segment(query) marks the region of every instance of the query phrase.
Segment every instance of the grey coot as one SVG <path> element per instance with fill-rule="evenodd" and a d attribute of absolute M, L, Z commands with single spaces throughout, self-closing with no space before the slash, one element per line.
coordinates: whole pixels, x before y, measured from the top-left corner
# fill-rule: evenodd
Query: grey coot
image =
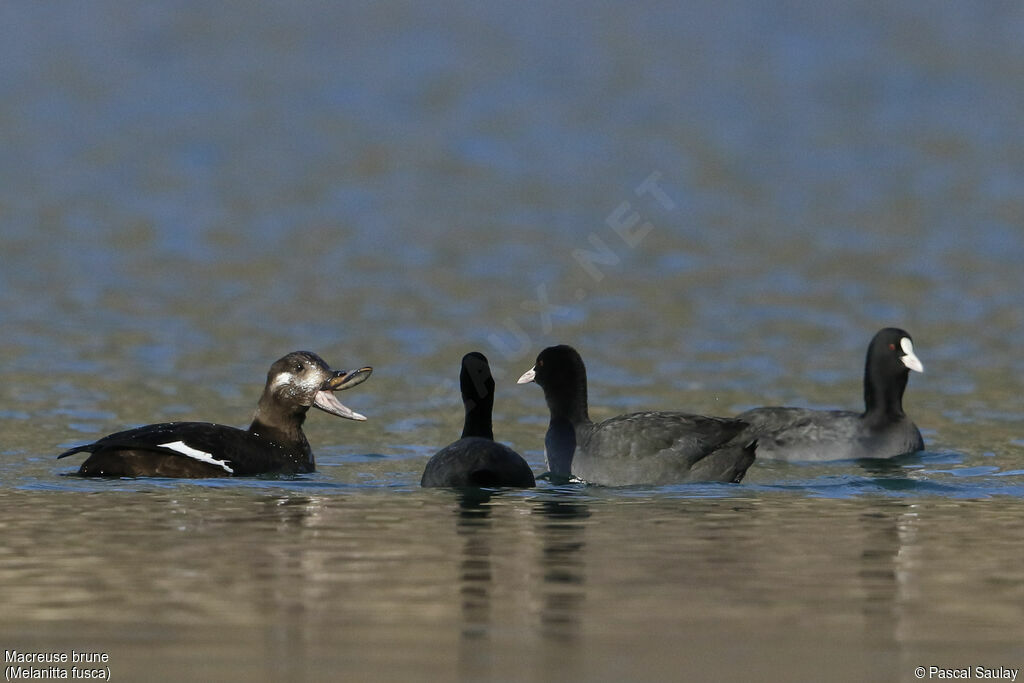
<path fill-rule="evenodd" d="M 427 463 L 420 482 L 422 487 L 531 487 L 535 485 L 535 478 L 527 462 L 511 448 L 493 440 L 492 417 L 495 384 L 486 357 L 477 351 L 463 356 L 460 377 L 460 385 L 465 411 L 464 427 L 461 438 L 437 452 Z"/>
<path fill-rule="evenodd" d="M 597 423 L 591 421 L 588 413 L 586 368 L 578 352 L 569 345 L 547 347 L 538 355 L 535 366 L 519 379 L 519 383 L 536 382 L 543 390 L 550 412 L 550 421 L 545 440 L 546 455 L 552 476 L 558 478 L 575 477 L 588 483 L 611 486 L 630 485 L 656 485 L 685 482 L 739 482 L 754 459 L 754 441 L 736 439 L 748 425 L 740 420 L 695 415 L 679 412 L 645 412 L 622 415 Z"/>
<path fill-rule="evenodd" d="M 334 371 L 315 353 L 300 351 L 287 354 L 271 366 L 254 418 L 248 430 L 204 422 L 180 422 L 153 424 L 112 434 L 90 444 L 75 447 L 57 456 L 61 458 L 80 452 L 90 453 L 78 472 L 84 476 L 139 477 L 210 477 L 249 476 L 268 473 L 292 474 L 315 471 L 313 454 L 302 429 L 308 408 L 315 407 L 336 416 L 359 421 L 367 419 L 341 404 L 333 393 L 360 384 L 370 376 L 372 368 L 366 367 L 353 371 Z"/>
<path fill-rule="evenodd" d="M 740 414 L 737 418 L 751 423 L 747 434 L 758 439 L 757 458 L 793 461 L 826 461 L 871 458 L 886 458 L 922 450 L 924 443 L 918 428 L 904 413 L 902 399 L 910 371 L 923 372 L 923 365 L 915 354 L 912 338 L 906 331 L 896 328 L 884 328 L 875 335 L 868 347 L 864 378 L 865 412 L 814 410 L 790 407 L 766 407 L 753 409 Z"/>

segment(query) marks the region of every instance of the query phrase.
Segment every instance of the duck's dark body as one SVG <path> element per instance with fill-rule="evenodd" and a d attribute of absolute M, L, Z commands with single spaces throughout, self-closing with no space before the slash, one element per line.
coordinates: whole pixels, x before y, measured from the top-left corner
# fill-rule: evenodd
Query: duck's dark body
<path fill-rule="evenodd" d="M 306 439 L 285 446 L 256 433 L 218 424 L 198 422 L 175 422 L 150 425 L 109 435 L 93 443 L 68 450 L 57 457 L 61 458 L 86 451 L 91 455 L 80 467 L 79 474 L 86 476 L 132 477 L 145 476 L 198 478 L 205 477 L 247 476 L 269 473 L 294 474 L 315 471 L 315 460 Z M 194 451 L 194 455 L 186 455 L 185 451 Z"/>
<path fill-rule="evenodd" d="M 275 362 L 268 373 L 266 387 L 249 430 L 205 422 L 177 422 L 153 424 L 108 435 L 93 443 L 75 447 L 57 456 L 62 458 L 81 452 L 90 453 L 78 472 L 84 476 L 129 477 L 145 476 L 198 478 L 206 477 L 250 476 L 269 473 L 294 474 L 315 471 L 314 456 L 302 428 L 308 409 L 313 406 L 340 417 L 359 420 L 366 419 L 339 403 L 332 392 L 358 385 L 369 376 L 371 369 L 365 368 L 349 373 L 332 371 L 315 353 L 294 352 Z"/>
<path fill-rule="evenodd" d="M 748 424 L 736 419 L 709 417 L 679 412 L 657 411 L 622 415 L 597 423 L 591 421 L 588 414 L 586 369 L 576 349 L 563 345 L 546 348 L 538 357 L 535 367 L 520 378 L 520 383 L 535 381 L 543 388 L 551 417 L 545 440 L 546 455 L 552 475 L 559 478 L 575 477 L 587 483 L 611 486 L 638 485 L 659 485 L 690 482 L 739 482 L 754 459 L 754 439 L 741 437 Z"/>
<path fill-rule="evenodd" d="M 922 372 L 924 367 L 914 353 L 912 340 L 907 332 L 897 328 L 884 328 L 877 333 L 869 345 L 865 364 L 864 383 L 865 412 L 861 413 L 849 411 L 827 411 L 790 407 L 768 407 L 752 409 L 737 416 L 751 424 L 746 434 L 758 440 L 757 458 L 793 461 L 827 461 L 892 457 L 923 450 L 924 443 L 920 432 L 912 420 L 904 413 L 902 401 L 910 370 Z"/>
<path fill-rule="evenodd" d="M 492 417 L 495 384 L 486 358 L 479 351 L 464 355 L 460 377 L 461 394 L 466 412 L 462 437 L 439 451 L 428 461 L 421 479 L 421 487 L 531 487 L 535 485 L 535 478 L 527 462 L 511 448 L 493 440 Z"/>

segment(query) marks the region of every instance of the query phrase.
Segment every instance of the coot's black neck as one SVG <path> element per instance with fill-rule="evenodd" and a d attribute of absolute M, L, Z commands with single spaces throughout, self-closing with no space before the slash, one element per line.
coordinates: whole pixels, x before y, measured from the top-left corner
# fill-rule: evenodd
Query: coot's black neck
<path fill-rule="evenodd" d="M 569 420 L 552 416 L 545 438 L 545 451 L 550 474 L 558 478 L 568 480 L 571 476 L 571 467 L 576 446 L 576 429 Z"/>
<path fill-rule="evenodd" d="M 550 388 L 545 388 L 545 397 L 552 420 L 563 419 L 575 426 L 590 424 L 588 404 L 587 381 L 585 371 L 580 367 L 579 377 L 573 377 L 574 381 Z"/>
<path fill-rule="evenodd" d="M 881 422 L 891 422 L 903 419 L 905 415 L 902 405 L 902 400 L 908 380 L 909 371 L 904 368 L 883 368 L 869 358 L 865 368 L 864 387 L 865 411 L 863 416 L 865 420 Z"/>
<path fill-rule="evenodd" d="M 465 412 L 464 428 L 462 434 L 462 438 L 471 437 L 479 437 L 493 440 L 492 418 L 493 402 L 493 393 L 483 397 L 472 398 L 467 396 L 463 397 Z"/>

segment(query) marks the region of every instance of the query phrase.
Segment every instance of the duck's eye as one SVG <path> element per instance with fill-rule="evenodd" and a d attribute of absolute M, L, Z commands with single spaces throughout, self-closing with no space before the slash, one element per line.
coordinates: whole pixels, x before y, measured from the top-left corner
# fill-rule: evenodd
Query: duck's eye
<path fill-rule="evenodd" d="M 305 371 L 305 366 L 301 364 L 296 364 L 294 367 L 295 372 L 299 374 L 300 374 Z"/>

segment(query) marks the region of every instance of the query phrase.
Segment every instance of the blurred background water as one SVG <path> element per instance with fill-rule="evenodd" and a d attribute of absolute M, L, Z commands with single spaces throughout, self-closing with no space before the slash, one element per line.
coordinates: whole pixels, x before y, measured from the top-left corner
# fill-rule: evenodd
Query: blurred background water
<path fill-rule="evenodd" d="M 914 666 L 1024 666 L 1024 464 L 1022 267 L 1024 256 L 1024 11 L 1018 3 L 821 2 L 811 5 L 740 0 L 710 4 L 474 3 L 5 3 L 0 6 L 0 514 L 0 641 L 6 649 L 105 650 L 119 679 L 317 680 L 423 678 L 608 680 L 612 679 L 913 680 Z M 927 453 L 891 464 L 811 466 L 755 464 L 743 485 L 614 490 L 552 487 L 473 500 L 417 488 L 425 459 L 462 429 L 456 379 L 462 353 L 483 350 L 498 376 L 495 431 L 542 472 L 546 411 L 538 388 L 513 384 L 545 344 L 572 342 L 588 361 L 594 417 L 654 407 L 725 415 L 766 403 L 859 408 L 865 346 L 887 324 L 909 329 L 927 372 L 912 377 L 904 406 L 926 435 Z M 374 365 L 374 378 L 345 396 L 370 421 L 356 424 L 311 414 L 307 430 L 321 470 L 302 478 L 204 482 L 84 481 L 71 476 L 77 463 L 53 460 L 61 449 L 131 425 L 184 418 L 247 425 L 271 361 L 293 349 L 313 349 L 334 366 Z"/>

